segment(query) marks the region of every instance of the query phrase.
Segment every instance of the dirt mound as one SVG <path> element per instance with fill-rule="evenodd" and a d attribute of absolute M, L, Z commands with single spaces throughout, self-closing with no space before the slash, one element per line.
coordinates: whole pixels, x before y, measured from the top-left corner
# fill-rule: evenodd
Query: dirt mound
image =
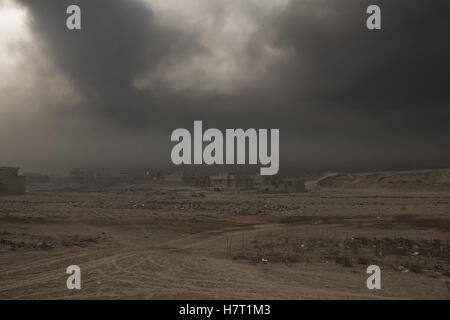
<path fill-rule="evenodd" d="M 438 169 L 434 170 L 397 171 L 387 172 L 363 173 L 354 174 L 338 173 L 329 174 L 317 180 L 316 185 L 320 187 L 337 188 L 345 187 L 360 188 L 367 188 L 371 187 L 382 188 L 403 189 L 426 190 L 450 190 L 450 169 Z"/>

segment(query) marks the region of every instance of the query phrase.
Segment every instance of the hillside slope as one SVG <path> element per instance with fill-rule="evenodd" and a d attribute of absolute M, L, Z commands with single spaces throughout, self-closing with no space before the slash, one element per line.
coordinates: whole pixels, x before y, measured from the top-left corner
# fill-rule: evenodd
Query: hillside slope
<path fill-rule="evenodd" d="M 335 188 L 368 188 L 372 187 L 379 188 L 406 189 L 429 190 L 450 190 L 450 169 L 435 169 L 433 170 L 396 171 L 384 172 L 362 173 L 335 173 L 329 174 L 315 181 L 315 183 L 318 187 Z"/>

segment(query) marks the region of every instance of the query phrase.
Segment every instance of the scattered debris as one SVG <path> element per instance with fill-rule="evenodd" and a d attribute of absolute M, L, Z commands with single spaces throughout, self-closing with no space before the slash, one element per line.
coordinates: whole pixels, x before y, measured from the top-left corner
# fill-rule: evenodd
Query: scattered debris
<path fill-rule="evenodd" d="M 409 269 L 405 268 L 405 267 L 400 265 L 398 268 L 399 271 L 407 273 L 409 272 Z"/>
<path fill-rule="evenodd" d="M 14 233 L 4 232 L 0 234 L 0 251 L 31 250 L 48 250 L 60 247 L 86 247 L 101 240 L 105 240 L 106 236 L 104 235 L 96 237 L 81 237 L 77 235 L 71 236 L 66 235 L 56 236 L 46 236 L 21 233 Z"/>

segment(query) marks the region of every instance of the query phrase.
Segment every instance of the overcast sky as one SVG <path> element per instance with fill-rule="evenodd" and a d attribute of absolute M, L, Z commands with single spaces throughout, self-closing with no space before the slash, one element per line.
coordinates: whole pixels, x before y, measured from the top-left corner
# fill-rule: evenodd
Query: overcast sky
<path fill-rule="evenodd" d="M 203 120 L 204 127 L 229 128 L 280 128 L 280 170 L 286 167 L 337 169 L 354 167 L 366 169 L 450 166 L 450 0 L 398 0 L 226 0 L 0 0 L 0 165 L 21 165 L 23 170 L 59 170 L 72 167 L 115 165 L 162 166 L 170 164 L 170 133 L 177 128 L 184 127 L 192 130 L 193 120 Z M 66 7 L 77 3 L 82 9 L 82 31 L 69 31 L 66 27 Z M 366 27 L 366 7 L 377 3 L 382 9 L 382 31 L 369 31 Z"/>

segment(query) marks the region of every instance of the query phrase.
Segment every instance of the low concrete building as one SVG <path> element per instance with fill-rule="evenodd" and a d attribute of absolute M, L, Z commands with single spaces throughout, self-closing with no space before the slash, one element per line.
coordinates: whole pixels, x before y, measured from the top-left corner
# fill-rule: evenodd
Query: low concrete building
<path fill-rule="evenodd" d="M 208 176 L 197 175 L 193 177 L 193 184 L 196 186 L 202 187 L 206 187 L 210 186 L 210 177 Z"/>
<path fill-rule="evenodd" d="M 240 188 L 252 188 L 254 185 L 253 177 L 249 175 L 236 175 L 235 178 L 235 187 Z"/>
<path fill-rule="evenodd" d="M 210 182 L 212 187 L 223 188 L 248 188 L 253 187 L 253 180 L 251 176 L 247 175 L 243 175 L 228 173 L 220 173 L 210 177 Z"/>
<path fill-rule="evenodd" d="M 80 183 L 78 184 L 86 183 L 88 180 L 88 174 L 84 171 L 78 168 L 77 168 L 70 171 L 68 177 L 69 181 L 73 183 Z"/>
<path fill-rule="evenodd" d="M 164 177 L 164 181 L 167 183 L 180 184 L 185 182 L 185 177 L 183 173 L 181 172 L 173 172 L 175 173 L 166 174 Z"/>
<path fill-rule="evenodd" d="M 263 176 L 259 174 L 257 174 L 253 176 L 254 185 L 257 186 L 262 186 L 277 185 L 283 182 L 283 178 L 277 175 L 273 176 Z"/>
<path fill-rule="evenodd" d="M 306 190 L 305 181 L 301 179 L 286 179 L 285 181 L 288 185 L 288 191 L 286 192 L 306 192 Z"/>
<path fill-rule="evenodd" d="M 166 183 L 184 185 L 189 185 L 193 186 L 206 187 L 210 185 L 210 181 L 209 176 L 207 176 L 196 174 L 181 172 L 175 172 L 168 174 L 164 175 L 164 182 Z"/>
<path fill-rule="evenodd" d="M 235 175 L 234 175 L 230 173 L 218 173 L 220 174 L 210 176 L 210 180 L 211 184 L 212 187 L 221 188 L 231 188 L 235 186 Z"/>
<path fill-rule="evenodd" d="M 274 179 L 266 181 L 258 186 L 258 189 L 263 192 L 282 193 L 293 193 L 306 192 L 305 183 L 303 180 L 297 179 L 278 179 L 274 178 Z"/>
<path fill-rule="evenodd" d="M 25 192 L 25 177 L 18 175 L 19 167 L 0 167 L 0 193 L 20 194 Z"/>

